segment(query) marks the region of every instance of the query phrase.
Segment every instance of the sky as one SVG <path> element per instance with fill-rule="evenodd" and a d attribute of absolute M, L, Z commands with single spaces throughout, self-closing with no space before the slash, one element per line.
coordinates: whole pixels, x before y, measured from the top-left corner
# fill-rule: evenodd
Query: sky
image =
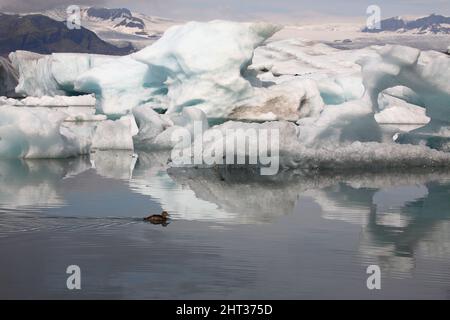
<path fill-rule="evenodd" d="M 382 18 L 400 15 L 405 16 L 418 16 L 433 13 L 450 16 L 450 0 L 313 0 L 183 0 L 18 0 L 0 0 L 0 10 L 11 12 L 27 12 L 38 11 L 55 7 L 75 4 L 84 5 L 91 5 L 111 7 L 124 7 L 147 14 L 183 20 L 201 20 L 222 19 L 245 20 L 263 20 L 280 22 L 307 21 L 324 22 L 329 21 L 362 20 L 366 18 L 366 10 L 368 6 L 373 4 L 378 5 L 381 9 Z"/>

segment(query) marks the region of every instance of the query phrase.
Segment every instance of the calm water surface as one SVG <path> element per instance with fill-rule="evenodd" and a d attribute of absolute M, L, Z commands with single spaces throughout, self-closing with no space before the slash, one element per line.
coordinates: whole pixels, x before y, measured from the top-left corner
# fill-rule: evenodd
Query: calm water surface
<path fill-rule="evenodd" d="M 0 161 L 0 298 L 127 298 L 172 299 L 222 298 L 227 299 L 359 298 L 368 299 L 393 298 L 450 298 L 450 172 L 414 170 L 371 173 L 367 172 L 339 174 L 287 172 L 274 177 L 263 177 L 236 169 L 195 170 L 167 169 L 167 155 L 160 153 L 139 153 L 138 157 L 126 152 L 98 152 L 87 158 L 66 160 Z M 372 264 L 378 264 L 382 271 L 382 290 L 370 292 L 366 286 L 366 268 Z M 74 264 L 80 266 L 82 274 L 82 290 L 69 292 L 66 287 L 66 267 Z M 144 223 L 141 218 L 152 213 L 158 213 L 163 209 L 171 213 L 173 221 L 166 227 Z"/>

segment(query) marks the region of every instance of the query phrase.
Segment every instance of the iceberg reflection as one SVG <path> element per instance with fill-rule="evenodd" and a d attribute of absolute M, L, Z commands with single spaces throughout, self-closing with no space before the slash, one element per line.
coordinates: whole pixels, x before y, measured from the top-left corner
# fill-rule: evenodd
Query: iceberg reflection
<path fill-rule="evenodd" d="M 434 259 L 448 259 L 450 252 L 450 170 L 419 170 L 351 173 L 286 171 L 274 176 L 259 176 L 259 169 L 220 167 L 206 169 L 184 168 L 170 168 L 167 164 L 169 154 L 165 152 L 134 154 L 128 151 L 96 152 L 89 157 L 60 160 L 0 160 L 0 212 L 36 212 L 46 208 L 69 206 L 79 202 L 85 203 L 89 208 L 79 207 L 95 216 L 102 208 L 105 212 L 102 216 L 121 218 L 138 217 L 142 206 L 146 211 L 151 199 L 157 207 L 169 211 L 174 220 L 202 221 L 220 224 L 268 224 L 278 222 L 285 223 L 291 221 L 293 215 L 302 218 L 304 208 L 312 208 L 308 203 L 314 203 L 323 219 L 336 222 L 331 227 L 339 228 L 338 222 L 355 226 L 360 232 L 357 248 L 358 259 L 365 264 L 379 264 L 384 271 L 401 276 L 411 276 L 417 256 L 424 256 Z M 96 194 L 95 187 L 88 192 L 90 199 L 78 198 L 84 184 L 71 183 L 72 188 L 61 188 L 66 178 L 72 178 L 92 168 L 96 169 L 86 173 L 90 184 L 104 177 L 121 181 L 118 189 L 103 198 Z M 130 212 L 127 208 L 141 200 L 140 205 Z M 98 205 L 110 199 L 117 199 L 106 205 Z M 123 205 L 119 211 L 111 210 L 119 204 Z M 60 209 L 52 214 L 65 215 Z M 304 219 L 302 223 L 311 223 Z M 129 195 L 127 188 L 133 193 Z"/>
<path fill-rule="evenodd" d="M 414 268 L 415 258 L 418 254 L 437 259 L 450 256 L 450 171 L 425 171 L 345 174 L 339 175 L 317 174 L 313 175 L 301 173 L 288 172 L 269 179 L 256 175 L 227 170 L 169 169 L 170 177 L 193 190 L 198 198 L 217 204 L 218 208 L 230 212 L 242 212 L 234 217 L 233 223 L 256 223 L 274 221 L 278 216 L 294 212 L 296 207 L 301 207 L 303 197 L 310 197 L 320 206 L 323 219 L 344 221 L 361 227 L 361 234 L 359 244 L 359 255 L 362 262 L 380 265 L 383 271 L 399 277 L 409 276 Z"/>
<path fill-rule="evenodd" d="M 0 210 L 19 210 L 64 206 L 65 202 L 63 197 L 58 191 L 58 186 L 62 180 L 74 176 L 91 168 L 89 161 L 85 158 L 73 158 L 75 159 L 53 160 L 21 160 L 17 159 L 5 160 L 0 160 Z"/>

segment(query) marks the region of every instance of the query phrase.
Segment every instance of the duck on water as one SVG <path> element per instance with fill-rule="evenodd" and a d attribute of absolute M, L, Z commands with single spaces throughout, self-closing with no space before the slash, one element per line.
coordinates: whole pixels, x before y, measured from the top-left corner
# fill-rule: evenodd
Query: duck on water
<path fill-rule="evenodd" d="M 166 211 L 164 211 L 160 214 L 152 215 L 144 218 L 143 220 L 147 222 L 149 222 L 153 224 L 166 226 L 167 225 L 168 225 L 170 220 L 170 216 L 168 212 Z"/>

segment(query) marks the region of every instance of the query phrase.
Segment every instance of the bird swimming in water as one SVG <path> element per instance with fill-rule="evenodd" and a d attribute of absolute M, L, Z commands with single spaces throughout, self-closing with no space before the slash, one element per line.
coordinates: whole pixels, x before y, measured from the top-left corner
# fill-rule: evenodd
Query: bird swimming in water
<path fill-rule="evenodd" d="M 152 215 L 145 218 L 143 220 L 150 223 L 159 225 L 160 224 L 164 226 L 167 226 L 170 220 L 169 215 L 167 211 L 163 211 L 161 214 L 157 215 Z"/>

